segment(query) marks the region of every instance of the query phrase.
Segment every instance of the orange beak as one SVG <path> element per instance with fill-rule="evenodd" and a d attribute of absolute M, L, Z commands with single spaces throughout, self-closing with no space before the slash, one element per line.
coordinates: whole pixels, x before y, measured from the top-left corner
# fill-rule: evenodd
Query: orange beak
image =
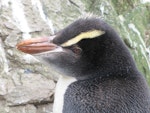
<path fill-rule="evenodd" d="M 55 37 L 53 36 L 49 37 L 39 38 L 33 38 L 26 40 L 22 41 L 16 45 L 18 50 L 19 50 L 25 53 L 31 54 L 35 54 L 44 52 L 53 50 L 57 48 L 58 46 L 50 41 Z"/>

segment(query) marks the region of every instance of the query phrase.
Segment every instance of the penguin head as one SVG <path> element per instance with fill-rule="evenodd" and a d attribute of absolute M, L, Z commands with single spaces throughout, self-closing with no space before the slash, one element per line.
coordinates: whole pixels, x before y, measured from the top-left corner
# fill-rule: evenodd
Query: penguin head
<path fill-rule="evenodd" d="M 28 53 L 47 63 L 51 68 L 64 75 L 71 76 L 78 78 L 80 78 L 90 76 L 98 75 L 98 73 L 101 75 L 106 75 L 110 74 L 114 72 L 114 70 L 117 71 L 118 69 L 123 70 L 124 67 L 126 67 L 124 61 L 128 62 L 126 58 L 129 57 L 124 53 L 128 52 L 124 46 L 124 45 L 115 31 L 105 22 L 99 18 L 91 17 L 89 18 L 82 18 L 77 20 L 65 28 L 59 31 L 59 32 L 52 36 L 43 38 L 36 38 L 27 40 L 20 42 L 17 46 L 18 49 L 26 53 Z M 129 62 L 130 64 L 130 59 Z"/>

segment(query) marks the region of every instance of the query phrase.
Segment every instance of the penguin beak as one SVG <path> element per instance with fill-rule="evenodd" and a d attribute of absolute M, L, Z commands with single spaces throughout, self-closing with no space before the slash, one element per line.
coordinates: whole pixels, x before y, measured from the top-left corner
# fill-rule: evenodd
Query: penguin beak
<path fill-rule="evenodd" d="M 57 44 L 52 43 L 52 40 L 56 37 L 54 36 L 50 36 L 52 37 L 37 38 L 33 38 L 26 40 L 23 41 L 17 44 L 17 49 L 25 53 L 31 54 L 31 55 L 33 54 L 37 54 L 49 51 L 53 51 L 60 46 L 55 45 Z"/>

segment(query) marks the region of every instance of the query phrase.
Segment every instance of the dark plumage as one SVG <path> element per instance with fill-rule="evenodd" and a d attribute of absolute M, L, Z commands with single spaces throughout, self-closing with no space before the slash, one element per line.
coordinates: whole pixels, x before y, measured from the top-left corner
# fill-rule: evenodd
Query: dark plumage
<path fill-rule="evenodd" d="M 63 98 L 63 104 L 62 113 L 150 113 L 150 95 L 147 83 L 146 83 L 145 79 L 137 69 L 135 65 L 134 61 L 129 51 L 118 35 L 115 30 L 102 20 L 99 18 L 91 17 L 82 19 L 84 18 L 79 19 L 53 36 L 53 38 L 42 41 L 40 41 L 44 44 L 42 52 L 41 46 L 39 41 L 28 41 L 23 42 L 18 44 L 18 48 L 22 51 L 39 57 L 46 61 L 50 67 L 54 69 L 64 76 L 60 79 L 64 80 L 68 77 L 75 78 L 75 81 L 70 82 L 66 87 L 62 94 Z M 88 39 L 87 35 L 89 33 L 92 38 Z M 45 42 L 49 40 L 51 42 Z M 32 45 L 33 43 L 37 46 Z M 39 48 L 41 49 L 39 52 Z M 71 79 L 67 79 L 68 81 Z"/>

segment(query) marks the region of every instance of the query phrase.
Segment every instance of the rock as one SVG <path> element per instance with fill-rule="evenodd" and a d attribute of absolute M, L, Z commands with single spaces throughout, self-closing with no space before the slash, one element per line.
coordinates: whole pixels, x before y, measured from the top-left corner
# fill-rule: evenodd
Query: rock
<path fill-rule="evenodd" d="M 44 104 L 42 105 L 37 105 L 37 113 L 52 113 L 52 106 L 53 108 L 52 104 Z"/>
<path fill-rule="evenodd" d="M 0 57 L 0 74 L 1 72 L 0 76 L 0 78 L 3 74 L 8 73 L 9 68 L 8 63 L 8 59 L 7 61 L 6 55 L 3 44 L 2 40 L 0 38 L 0 54 L 1 52 Z"/>
<path fill-rule="evenodd" d="M 16 86 L 12 91 L 5 95 L 5 98 L 8 103 L 9 106 L 13 106 L 20 105 L 28 104 L 29 103 L 36 104 L 40 103 L 45 102 L 49 103 L 53 101 L 53 96 L 55 85 L 55 83 L 51 80 L 49 80 L 45 78 L 38 74 L 25 74 L 21 76 L 20 80 L 22 85 L 16 85 Z"/>
<path fill-rule="evenodd" d="M 7 93 L 12 91 L 15 87 L 12 80 L 1 78 L 0 79 L 0 100 L 4 100 L 4 97 Z"/>
<path fill-rule="evenodd" d="M 35 111 L 37 111 L 35 106 L 30 104 L 23 106 L 10 107 L 9 109 L 9 113 L 38 113 Z"/>
<path fill-rule="evenodd" d="M 0 98 L 0 113 L 9 113 L 9 107 L 7 105 L 5 100 L 1 100 Z"/>
<path fill-rule="evenodd" d="M 7 86 L 6 88 L 7 84 L 7 79 L 2 79 L 1 77 L 0 82 L 0 95 L 4 95 L 7 94 Z"/>

